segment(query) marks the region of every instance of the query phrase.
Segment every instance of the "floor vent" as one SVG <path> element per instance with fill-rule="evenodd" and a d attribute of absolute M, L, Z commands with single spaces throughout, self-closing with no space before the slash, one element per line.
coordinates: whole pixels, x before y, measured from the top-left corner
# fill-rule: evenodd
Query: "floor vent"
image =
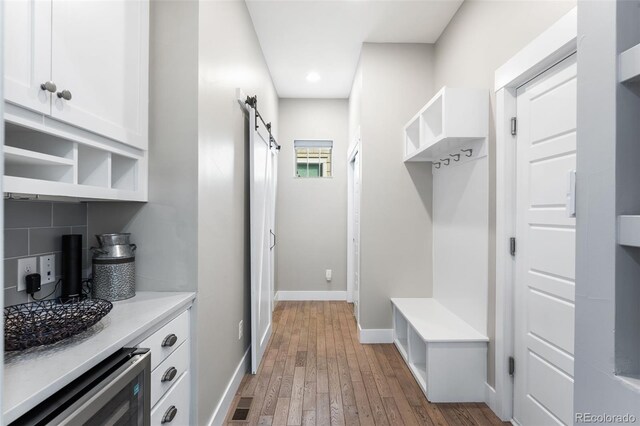
<path fill-rule="evenodd" d="M 248 421 L 249 414 L 251 406 L 253 399 L 252 397 L 241 397 L 238 402 L 232 416 L 231 421 L 234 422 L 244 422 Z"/>

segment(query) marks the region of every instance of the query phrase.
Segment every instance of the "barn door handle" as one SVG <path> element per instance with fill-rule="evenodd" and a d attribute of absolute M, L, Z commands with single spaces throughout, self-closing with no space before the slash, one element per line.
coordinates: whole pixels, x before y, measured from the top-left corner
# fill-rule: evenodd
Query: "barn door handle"
<path fill-rule="evenodd" d="M 270 246 L 270 250 L 271 250 L 276 246 L 277 242 L 276 234 L 270 228 L 270 233 L 273 237 L 273 245 Z"/>

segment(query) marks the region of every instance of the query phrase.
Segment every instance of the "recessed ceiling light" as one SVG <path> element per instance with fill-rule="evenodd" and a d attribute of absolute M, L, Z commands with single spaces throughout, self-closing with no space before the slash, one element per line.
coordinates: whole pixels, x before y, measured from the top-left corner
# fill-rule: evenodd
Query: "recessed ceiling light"
<path fill-rule="evenodd" d="M 307 81 L 312 82 L 316 82 L 320 80 L 321 79 L 320 75 L 316 72 L 309 72 L 307 76 L 306 77 Z"/>

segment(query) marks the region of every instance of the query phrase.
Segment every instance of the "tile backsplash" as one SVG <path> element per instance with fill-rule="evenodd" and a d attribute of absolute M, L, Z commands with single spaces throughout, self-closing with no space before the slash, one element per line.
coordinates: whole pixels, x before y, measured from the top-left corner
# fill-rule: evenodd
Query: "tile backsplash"
<path fill-rule="evenodd" d="M 61 272 L 61 236 L 65 234 L 83 234 L 83 272 L 90 264 L 88 247 L 87 226 L 87 203 L 34 201 L 5 200 L 4 269 L 4 296 L 5 306 L 28 302 L 27 294 L 23 291 L 17 292 L 17 267 L 18 259 L 28 257 L 38 257 L 42 255 L 54 253 L 56 257 L 56 282 L 43 284 L 40 292 L 36 293 L 36 297 L 40 298 L 52 292 Z M 39 259 L 36 263 L 39 269 Z"/>

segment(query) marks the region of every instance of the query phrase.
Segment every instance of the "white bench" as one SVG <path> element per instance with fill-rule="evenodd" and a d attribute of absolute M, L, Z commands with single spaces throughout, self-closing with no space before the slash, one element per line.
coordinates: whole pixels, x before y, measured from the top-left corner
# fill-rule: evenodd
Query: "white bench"
<path fill-rule="evenodd" d="M 393 312 L 394 342 L 430 402 L 483 402 L 485 398 L 485 391 L 488 337 L 479 332 L 449 310 L 435 299 L 429 298 L 392 298 Z"/>

